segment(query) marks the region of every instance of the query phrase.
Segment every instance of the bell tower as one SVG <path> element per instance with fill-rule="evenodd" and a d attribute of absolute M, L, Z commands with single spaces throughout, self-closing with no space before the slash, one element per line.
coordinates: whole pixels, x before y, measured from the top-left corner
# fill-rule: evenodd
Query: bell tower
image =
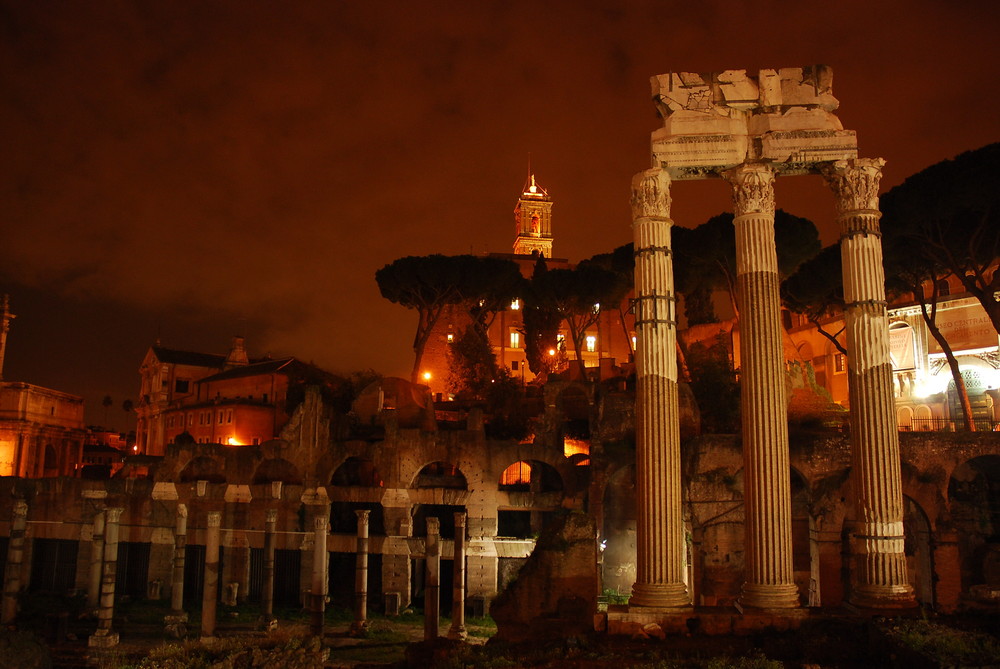
<path fill-rule="evenodd" d="M 536 183 L 535 176 L 531 174 L 523 189 L 514 211 L 516 236 L 513 248 L 516 255 L 529 255 L 536 253 L 547 258 L 551 258 L 553 241 L 551 223 L 552 201 L 547 191 Z"/>

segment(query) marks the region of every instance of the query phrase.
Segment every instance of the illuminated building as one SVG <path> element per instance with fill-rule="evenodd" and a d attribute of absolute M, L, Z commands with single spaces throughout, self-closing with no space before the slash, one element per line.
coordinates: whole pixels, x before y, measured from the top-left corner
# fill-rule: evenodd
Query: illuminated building
<path fill-rule="evenodd" d="M 552 257 L 554 238 L 552 226 L 553 199 L 531 174 L 522 190 L 514 210 L 515 236 L 512 254 L 490 253 L 490 257 L 513 260 L 518 265 L 524 277 L 530 278 L 540 257 L 545 259 L 547 269 L 570 269 L 574 266 L 568 259 Z M 602 309 L 598 321 L 585 333 L 582 354 L 586 368 L 600 369 L 601 376 L 608 376 L 616 365 L 631 362 L 634 332 L 631 314 L 616 308 Z M 465 310 L 459 306 L 446 306 L 427 343 L 422 362 L 421 378 L 434 394 L 444 396 L 448 393 L 449 345 L 462 335 L 470 322 Z M 516 298 L 507 309 L 497 314 L 489 328 L 488 335 L 498 366 L 508 370 L 512 378 L 528 383 L 536 378 L 528 367 L 522 314 L 523 300 Z M 550 352 L 568 362 L 575 360 L 576 355 L 565 327 L 560 330 L 559 349 Z M 576 374 L 576 365 L 568 365 L 569 374 Z"/>
<path fill-rule="evenodd" d="M 167 444 L 188 438 L 197 443 L 217 443 L 235 446 L 260 444 L 275 437 L 288 420 L 287 405 L 289 389 L 302 379 L 321 383 L 334 378 L 321 370 L 292 358 L 249 360 L 242 337 L 234 337 L 230 352 L 226 356 L 168 349 L 160 346 L 150 347 L 140 368 L 141 384 L 140 399 L 136 408 L 137 418 L 136 443 L 138 452 L 150 455 L 162 455 Z"/>

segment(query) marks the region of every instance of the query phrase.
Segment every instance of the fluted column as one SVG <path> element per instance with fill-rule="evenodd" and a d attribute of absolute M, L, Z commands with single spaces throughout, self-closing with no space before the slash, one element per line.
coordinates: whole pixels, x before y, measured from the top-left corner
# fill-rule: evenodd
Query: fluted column
<path fill-rule="evenodd" d="M 118 634 L 112 631 L 117 573 L 117 564 L 119 525 L 119 520 L 124 508 L 117 507 L 105 509 L 105 537 L 100 600 L 98 614 L 98 627 L 96 631 L 88 640 L 88 645 L 92 647 L 108 647 L 117 645 L 119 638 Z"/>
<path fill-rule="evenodd" d="M 466 513 L 457 511 L 454 515 L 455 523 L 455 530 L 453 564 L 453 591 L 452 622 L 448 634 L 448 638 L 461 640 L 467 638 L 467 631 L 465 627 L 465 570 L 466 552 L 465 548 L 466 534 Z"/>
<path fill-rule="evenodd" d="M 201 621 L 201 639 L 213 639 L 216 626 L 218 591 L 219 583 L 219 557 L 221 512 L 208 512 L 207 517 L 206 541 Z"/>
<path fill-rule="evenodd" d="M 798 606 L 798 593 L 793 579 L 790 479 L 784 369 L 780 316 L 779 279 L 774 233 L 774 174 L 766 165 L 744 164 L 723 174 L 732 185 L 735 219 L 737 274 L 737 293 L 740 327 L 741 413 L 744 468 L 745 546 L 745 580 L 740 598 L 742 606 L 757 608 L 788 608 Z"/>
<path fill-rule="evenodd" d="M 91 543 L 91 557 L 88 581 L 87 602 L 87 607 L 90 612 L 96 612 L 99 602 L 101 579 L 101 574 L 103 562 L 104 528 L 105 522 L 103 509 L 95 514 L 94 519 Z"/>
<path fill-rule="evenodd" d="M 848 361 L 855 527 L 852 544 L 855 556 L 856 586 L 848 597 L 852 604 L 868 608 L 892 608 L 916 606 L 915 596 L 907 580 L 904 540 L 900 460 L 888 343 L 888 323 L 878 204 L 878 188 L 884 161 L 880 159 L 856 159 L 833 162 L 823 172 L 836 197 L 840 224 Z"/>
<path fill-rule="evenodd" d="M 632 181 L 632 207 L 635 261 L 635 305 L 637 391 L 636 395 L 637 569 L 630 604 L 635 606 L 682 607 L 690 604 L 684 581 L 684 547 L 681 505 L 681 476 L 677 380 L 675 299 L 671 253 L 670 178 L 665 171 L 654 168 L 637 174 Z"/>
<path fill-rule="evenodd" d="M 364 509 L 355 510 L 357 517 L 357 541 L 356 564 L 355 593 L 355 618 L 351 626 L 351 632 L 355 634 L 361 634 L 367 627 L 368 568 L 369 536 L 369 518 L 370 510 Z"/>
<path fill-rule="evenodd" d="M 0 614 L 0 623 L 7 625 L 13 622 L 17 615 L 18 596 L 21 590 L 22 568 L 28 509 L 26 502 L 22 499 L 14 501 L 12 523 L 4 575 L 2 610 Z"/>

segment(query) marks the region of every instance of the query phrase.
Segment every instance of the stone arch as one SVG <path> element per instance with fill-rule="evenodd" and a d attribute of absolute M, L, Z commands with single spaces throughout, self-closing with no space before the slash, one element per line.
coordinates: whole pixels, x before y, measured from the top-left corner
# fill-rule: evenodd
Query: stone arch
<path fill-rule="evenodd" d="M 181 471 L 179 475 L 179 482 L 187 483 L 204 480 L 217 484 L 226 482 L 226 478 L 219 463 L 216 459 L 206 456 L 199 456 L 190 460 Z"/>
<path fill-rule="evenodd" d="M 897 408 L 897 423 L 899 431 L 911 431 L 913 428 L 913 423 L 914 413 L 913 408 L 906 406 Z"/>
<path fill-rule="evenodd" d="M 949 481 L 948 494 L 952 523 L 957 533 L 963 592 L 968 593 L 977 586 L 984 588 L 990 586 L 1000 587 L 1000 455 L 984 455 L 967 460 L 954 469 Z"/>
<path fill-rule="evenodd" d="M 441 461 L 435 461 L 423 467 L 416 476 L 411 487 L 418 488 L 442 488 L 468 490 L 467 479 L 457 465 Z"/>
<path fill-rule="evenodd" d="M 50 443 L 45 445 L 43 459 L 43 470 L 49 471 L 58 470 L 59 466 L 58 457 L 57 453 L 53 445 Z"/>
<path fill-rule="evenodd" d="M 384 487 L 384 482 L 373 461 L 369 459 L 355 456 L 351 456 L 345 459 L 343 463 L 335 470 L 331 477 L 331 485 L 349 487 L 373 487 L 377 488 Z"/>
<path fill-rule="evenodd" d="M 913 419 L 912 423 L 915 430 L 922 431 L 929 431 L 933 430 L 933 414 L 931 409 L 926 403 L 915 407 Z"/>
<path fill-rule="evenodd" d="M 516 492 L 555 492 L 564 490 L 562 478 L 556 468 L 549 464 L 539 460 L 519 460 L 506 468 L 501 475 L 498 484 L 500 490 Z"/>
<path fill-rule="evenodd" d="M 932 544 L 932 530 L 928 516 L 916 500 L 904 494 L 904 519 L 905 551 L 909 580 L 917 600 L 922 606 L 933 607 L 935 603 L 934 580 L 934 568 Z"/>
<path fill-rule="evenodd" d="M 286 484 L 293 485 L 302 485 L 302 477 L 297 467 L 289 461 L 282 458 L 270 458 L 263 461 L 259 464 L 254 473 L 252 480 L 252 484 L 266 484 L 275 481 L 281 481 Z"/>

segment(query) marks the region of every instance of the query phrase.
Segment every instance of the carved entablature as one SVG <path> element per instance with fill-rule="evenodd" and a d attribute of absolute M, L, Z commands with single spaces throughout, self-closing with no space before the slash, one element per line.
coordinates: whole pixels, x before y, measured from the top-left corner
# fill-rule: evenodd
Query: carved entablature
<path fill-rule="evenodd" d="M 759 164 L 750 164 L 735 168 L 724 173 L 724 178 L 732 184 L 733 192 L 734 215 L 740 216 L 752 213 L 762 213 L 773 216 L 775 206 L 774 195 L 774 173 L 767 165 Z"/>
<path fill-rule="evenodd" d="M 810 67 L 760 71 L 757 76 L 749 76 L 745 70 L 729 70 L 717 73 L 670 73 L 652 77 L 653 98 L 665 125 L 652 134 L 653 161 L 669 170 L 672 179 L 696 179 L 717 175 L 722 171 L 747 161 L 766 162 L 778 173 L 797 173 L 816 172 L 821 164 L 858 157 L 855 131 L 845 130 L 834 113 L 839 104 L 832 92 L 832 69 L 818 64 Z"/>
<path fill-rule="evenodd" d="M 633 177 L 631 202 L 633 221 L 642 218 L 652 218 L 669 219 L 671 202 L 670 189 L 670 177 L 668 173 L 658 168 L 652 168 L 639 173 Z"/>

